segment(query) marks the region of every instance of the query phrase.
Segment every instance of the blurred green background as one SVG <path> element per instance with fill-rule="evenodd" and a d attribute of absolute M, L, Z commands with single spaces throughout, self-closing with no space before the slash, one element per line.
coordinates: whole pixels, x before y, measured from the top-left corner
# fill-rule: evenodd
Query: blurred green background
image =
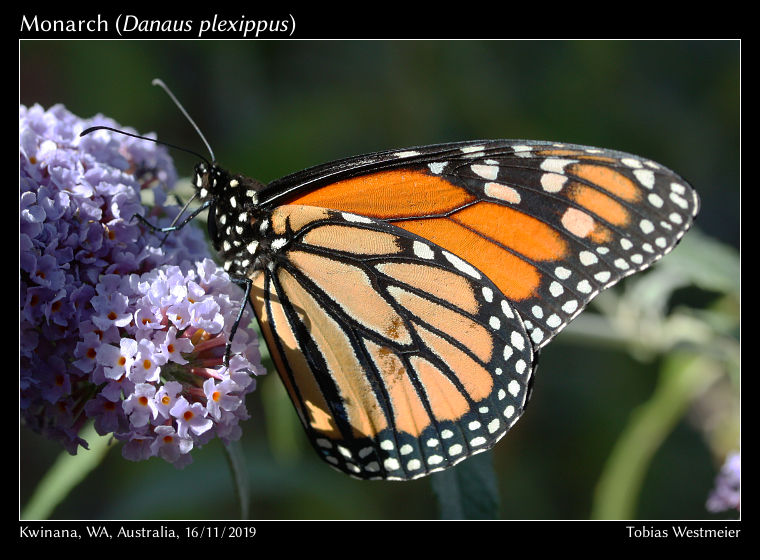
<path fill-rule="evenodd" d="M 718 381 L 694 390 L 701 394 L 687 404 L 648 465 L 632 516 L 645 519 L 736 519 L 737 511 L 709 515 L 703 507 L 724 453 L 738 443 L 736 406 L 738 349 L 739 146 L 740 44 L 736 41 L 122 41 L 26 41 L 20 41 L 20 103 L 62 104 L 83 118 L 102 113 L 141 132 L 157 132 L 160 139 L 203 152 L 203 145 L 180 113 L 150 79 L 161 78 L 171 87 L 206 135 L 222 165 L 265 182 L 314 164 L 375 150 L 479 138 L 518 138 L 563 141 L 618 149 L 650 158 L 676 170 L 696 188 L 703 203 L 696 227 L 723 245 L 713 253 L 700 244 L 674 250 L 672 267 L 688 268 L 689 257 L 697 255 L 704 271 L 729 254 L 730 266 L 720 268 L 730 281 L 663 291 L 666 311 L 688 308 L 711 328 L 705 346 L 715 343 L 717 359 L 708 366 Z M 584 519 L 591 518 L 596 487 L 613 449 L 639 406 L 650 398 L 672 356 L 644 339 L 626 344 L 633 333 L 596 341 L 593 319 L 568 328 L 542 354 L 532 401 L 524 417 L 493 452 L 501 501 L 500 517 L 511 519 Z M 250 471 L 252 519 L 413 519 L 438 517 L 437 503 L 428 479 L 402 483 L 358 482 L 330 469 L 313 454 L 274 373 L 262 379 L 248 404 L 252 417 L 244 426 L 243 448 Z M 53 512 L 54 519 L 236 519 L 237 507 L 221 446 L 217 441 L 194 453 L 195 462 L 181 472 L 157 459 L 144 463 L 127 463 L 116 448 Z M 23 506 L 60 450 L 22 427 L 20 442 L 20 501 Z M 600 308 L 614 318 L 637 284 L 631 277 Z M 195 161 L 183 153 L 174 153 L 180 175 L 188 175 Z M 716 408 L 729 418 L 720 437 L 715 436 Z"/>

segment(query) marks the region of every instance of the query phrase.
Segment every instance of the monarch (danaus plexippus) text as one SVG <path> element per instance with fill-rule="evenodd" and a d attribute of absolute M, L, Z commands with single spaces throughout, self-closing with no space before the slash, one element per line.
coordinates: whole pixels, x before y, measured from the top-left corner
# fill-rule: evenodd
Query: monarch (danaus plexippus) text
<path fill-rule="evenodd" d="M 519 419 L 528 400 L 538 351 L 579 314 L 596 294 L 628 275 L 644 269 L 670 251 L 690 227 L 700 205 L 696 193 L 682 178 L 660 164 L 631 154 L 570 144 L 519 140 L 461 142 L 379 152 L 324 164 L 263 184 L 205 161 L 196 166 L 193 181 L 201 207 L 172 230 L 182 226 L 204 209 L 209 209 L 208 230 L 230 276 L 245 288 L 278 371 L 311 442 L 320 457 L 339 470 L 362 479 L 409 480 L 442 470 L 493 446 Z"/>

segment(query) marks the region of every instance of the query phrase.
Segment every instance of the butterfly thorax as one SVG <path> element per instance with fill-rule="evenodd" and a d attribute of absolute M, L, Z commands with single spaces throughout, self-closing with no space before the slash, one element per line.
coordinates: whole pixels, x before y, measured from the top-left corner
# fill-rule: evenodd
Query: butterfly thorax
<path fill-rule="evenodd" d="M 257 259 L 267 244 L 263 243 L 261 232 L 265 229 L 260 225 L 268 221 L 269 212 L 258 206 L 258 194 L 265 186 L 257 180 L 239 174 L 234 175 L 214 163 L 201 162 L 196 165 L 193 180 L 193 184 L 201 203 L 209 205 L 208 231 L 214 247 L 221 255 L 225 269 L 229 274 L 241 276 L 246 275 L 253 269 Z M 263 266 L 260 262 L 256 268 Z"/>

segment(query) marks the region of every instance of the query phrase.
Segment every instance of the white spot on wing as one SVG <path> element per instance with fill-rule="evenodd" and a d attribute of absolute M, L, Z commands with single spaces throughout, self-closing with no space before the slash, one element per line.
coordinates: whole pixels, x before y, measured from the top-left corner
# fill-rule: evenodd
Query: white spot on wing
<path fill-rule="evenodd" d="M 594 278 L 598 281 L 602 283 L 604 283 L 608 282 L 612 274 L 608 271 L 601 271 L 594 275 Z"/>
<path fill-rule="evenodd" d="M 413 251 L 415 255 L 421 258 L 428 259 L 433 259 L 435 255 L 432 249 L 426 244 L 416 240 L 413 243 Z"/>
<path fill-rule="evenodd" d="M 594 264 L 598 262 L 598 258 L 592 253 L 588 251 L 582 251 L 579 255 L 579 260 L 583 265 L 588 266 Z"/>
<path fill-rule="evenodd" d="M 512 380 L 509 384 L 507 388 L 508 392 L 514 397 L 515 397 L 519 394 L 520 390 L 520 386 L 518 382 L 514 380 Z"/>
<path fill-rule="evenodd" d="M 271 249 L 275 251 L 278 251 L 287 244 L 287 239 L 285 238 L 277 238 L 271 242 Z"/>
<path fill-rule="evenodd" d="M 341 216 L 347 221 L 357 223 L 374 223 L 372 219 L 367 217 L 355 214 L 345 213 L 341 213 Z"/>
<path fill-rule="evenodd" d="M 476 279 L 480 279 L 481 277 L 480 273 L 473 267 L 471 265 L 455 255 L 447 251 L 443 251 L 444 257 L 458 270 Z"/>
<path fill-rule="evenodd" d="M 512 147 L 512 148 L 516 156 L 521 157 L 531 157 L 531 154 L 533 147 L 529 145 L 516 145 Z"/>
<path fill-rule="evenodd" d="M 407 464 L 407 470 L 416 470 L 420 468 L 421 468 L 421 462 L 417 459 L 411 459 Z"/>
<path fill-rule="evenodd" d="M 640 228 L 643 233 L 648 234 L 654 231 L 654 226 L 651 221 L 645 219 L 640 222 Z"/>
<path fill-rule="evenodd" d="M 414 150 L 406 150 L 408 151 L 403 151 L 395 153 L 394 156 L 398 158 L 404 158 L 413 157 L 419 155 L 419 152 Z"/>
<path fill-rule="evenodd" d="M 443 170 L 446 164 L 446 162 L 432 162 L 434 163 L 429 163 L 428 166 L 432 173 L 436 174 L 440 174 Z"/>
<path fill-rule="evenodd" d="M 494 165 L 473 164 L 470 169 L 477 175 L 485 179 L 492 181 L 496 179 L 498 175 L 498 167 Z"/>
<path fill-rule="evenodd" d="M 654 185 L 655 179 L 653 170 L 643 169 L 638 169 L 633 172 L 635 177 L 637 178 L 641 185 L 648 189 L 652 189 Z"/>
<path fill-rule="evenodd" d="M 561 284 L 553 280 L 549 287 L 549 290 L 552 296 L 557 297 L 561 295 L 564 293 L 564 289 Z"/>
<path fill-rule="evenodd" d="M 570 314 L 574 313 L 577 309 L 578 308 L 578 304 L 577 300 L 569 300 L 562 305 L 562 310 L 569 314 Z"/>
<path fill-rule="evenodd" d="M 388 470 L 396 470 L 400 468 L 400 465 L 398 461 L 394 458 L 389 458 L 385 460 L 383 464 L 387 471 Z"/>
<path fill-rule="evenodd" d="M 540 181 L 542 187 L 546 192 L 555 193 L 561 191 L 567 179 L 567 177 L 561 174 L 550 172 L 542 174 Z"/>
<path fill-rule="evenodd" d="M 525 348 L 525 342 L 524 338 L 521 334 L 514 330 L 511 335 L 510 340 L 511 344 L 516 348 L 521 351 Z"/>
<path fill-rule="evenodd" d="M 681 196 L 675 192 L 671 192 L 669 198 L 673 202 L 680 207 L 684 209 L 688 209 L 688 202 Z"/>
<path fill-rule="evenodd" d="M 566 159 L 562 158 L 547 158 L 541 163 L 540 168 L 545 171 L 563 174 L 565 166 L 570 164 L 577 163 L 577 160 Z"/>
<path fill-rule="evenodd" d="M 569 278 L 572 272 L 568 269 L 560 266 L 555 269 L 555 274 L 559 279 L 563 280 Z"/>
<path fill-rule="evenodd" d="M 576 287 L 577 290 L 581 293 L 587 294 L 592 292 L 592 287 L 590 283 L 585 279 L 581 281 L 580 281 Z"/>
<path fill-rule="evenodd" d="M 512 187 L 494 182 L 489 182 L 485 184 L 484 191 L 487 196 L 505 201 L 514 204 L 519 204 L 521 201 L 521 197 L 518 191 Z"/>
<path fill-rule="evenodd" d="M 472 146 L 466 146 L 461 148 L 461 152 L 464 154 L 474 154 L 474 153 L 482 151 L 485 147 L 482 145 L 476 145 Z"/>

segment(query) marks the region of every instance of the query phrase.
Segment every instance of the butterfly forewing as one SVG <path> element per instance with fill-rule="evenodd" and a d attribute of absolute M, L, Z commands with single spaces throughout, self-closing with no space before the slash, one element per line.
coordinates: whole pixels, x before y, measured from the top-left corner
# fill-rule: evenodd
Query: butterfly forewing
<path fill-rule="evenodd" d="M 698 209 L 698 197 L 688 184 L 673 172 L 654 162 L 626 153 L 581 146 L 522 141 L 487 141 L 424 147 L 368 155 L 305 171 L 269 184 L 268 193 L 287 193 L 287 202 L 337 209 L 382 220 L 408 230 L 462 258 L 490 278 L 522 316 L 534 345 L 539 349 L 573 319 L 600 290 L 649 265 L 671 250 L 689 227 Z"/>
<path fill-rule="evenodd" d="M 488 449 L 513 425 L 524 409 L 533 369 L 533 350 L 521 319 L 496 286 L 478 269 L 433 243 L 396 226 L 367 217 L 315 207 L 288 205 L 273 210 L 270 227 L 283 236 L 280 248 L 267 268 L 253 273 L 252 301 L 274 360 L 314 448 L 330 465 L 359 478 L 411 479 L 448 467 L 472 454 Z"/>

